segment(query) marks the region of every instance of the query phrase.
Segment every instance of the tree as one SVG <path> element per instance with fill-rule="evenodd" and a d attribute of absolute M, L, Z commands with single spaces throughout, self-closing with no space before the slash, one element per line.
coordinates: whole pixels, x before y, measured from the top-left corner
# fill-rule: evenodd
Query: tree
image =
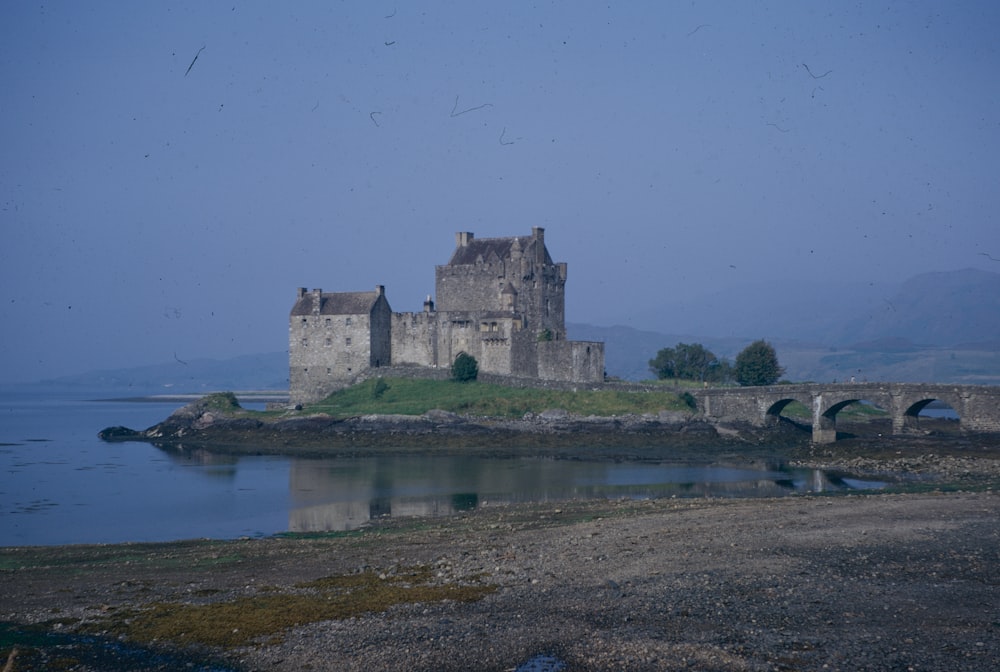
<path fill-rule="evenodd" d="M 737 355 L 735 366 L 736 381 L 742 386 L 756 386 L 771 385 L 777 382 L 784 372 L 784 368 L 779 365 L 775 349 L 770 344 L 763 340 L 756 340 Z"/>
<path fill-rule="evenodd" d="M 648 361 L 649 370 L 660 379 L 676 378 L 676 351 L 672 348 L 663 348 L 657 352 L 656 357 Z"/>
<path fill-rule="evenodd" d="M 728 384 L 732 383 L 734 376 L 734 367 L 732 362 L 725 358 L 717 360 L 710 368 L 706 380 L 716 383 Z"/>
<path fill-rule="evenodd" d="M 451 370 L 452 380 L 460 382 L 465 382 L 477 380 L 478 375 L 478 364 L 475 358 L 464 352 L 460 352 L 454 361 Z"/>
<path fill-rule="evenodd" d="M 710 351 L 700 344 L 678 343 L 676 347 L 660 349 L 655 358 L 649 361 L 649 368 L 659 379 L 674 378 L 699 381 L 714 380 L 713 372 L 720 364 L 718 358 Z"/>

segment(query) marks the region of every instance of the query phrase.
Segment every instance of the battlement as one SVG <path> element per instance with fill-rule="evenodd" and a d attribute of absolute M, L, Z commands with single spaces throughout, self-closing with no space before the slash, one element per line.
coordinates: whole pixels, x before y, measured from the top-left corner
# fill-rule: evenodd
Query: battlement
<path fill-rule="evenodd" d="M 543 227 L 533 227 L 531 235 L 496 238 L 475 238 L 474 232 L 456 232 L 455 248 L 448 263 L 435 268 L 435 299 L 427 295 L 422 312 L 395 313 L 390 310 L 384 287 L 378 284 L 373 292 L 328 293 L 299 287 L 290 317 L 289 343 L 290 363 L 290 398 L 295 403 L 312 401 L 348 385 L 371 369 L 398 364 L 448 368 L 461 351 L 475 356 L 483 373 L 557 381 L 602 382 L 604 373 L 604 344 L 566 341 L 564 316 L 567 263 L 553 261 L 546 247 Z"/>

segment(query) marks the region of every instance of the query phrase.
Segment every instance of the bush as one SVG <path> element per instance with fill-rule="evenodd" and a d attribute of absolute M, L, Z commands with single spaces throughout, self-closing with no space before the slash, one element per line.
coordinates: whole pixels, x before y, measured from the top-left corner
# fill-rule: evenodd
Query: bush
<path fill-rule="evenodd" d="M 206 408 L 222 411 L 242 409 L 234 392 L 228 391 L 224 392 L 218 392 L 209 394 L 202 398 L 202 402 Z"/>
<path fill-rule="evenodd" d="M 389 388 L 389 386 L 383 378 L 378 378 L 373 386 L 371 395 L 373 400 L 379 400 Z"/>
<path fill-rule="evenodd" d="M 687 407 L 694 411 L 697 411 L 697 401 L 693 395 L 689 392 L 686 391 L 679 394 L 678 397 Z"/>
<path fill-rule="evenodd" d="M 736 358 L 735 370 L 737 382 L 742 386 L 761 386 L 772 385 L 779 380 L 785 369 L 779 365 L 775 350 L 772 345 L 763 340 L 758 340 L 746 347 Z"/>
<path fill-rule="evenodd" d="M 456 357 L 451 370 L 453 380 L 459 382 L 467 382 L 476 380 L 478 376 L 478 364 L 475 358 L 463 352 Z"/>

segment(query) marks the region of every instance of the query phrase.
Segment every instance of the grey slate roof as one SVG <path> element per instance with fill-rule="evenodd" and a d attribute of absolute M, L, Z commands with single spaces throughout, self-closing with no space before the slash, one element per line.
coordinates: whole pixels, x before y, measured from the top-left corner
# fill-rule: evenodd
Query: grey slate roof
<path fill-rule="evenodd" d="M 369 315 L 379 295 L 375 290 L 367 292 L 355 292 L 321 293 L 320 315 Z M 307 316 L 313 314 L 314 300 L 315 296 L 313 292 L 308 292 L 298 299 L 293 307 L 291 315 L 296 316 Z"/>
<path fill-rule="evenodd" d="M 481 256 L 483 261 L 488 263 L 491 259 L 491 255 L 495 255 L 499 260 L 508 260 L 511 256 L 511 247 L 516 239 L 519 244 L 523 254 L 528 255 L 535 240 L 530 236 L 514 236 L 516 237 L 471 239 L 465 246 L 457 247 L 447 265 L 474 265 Z M 545 264 L 553 263 L 546 249 L 545 254 Z"/>

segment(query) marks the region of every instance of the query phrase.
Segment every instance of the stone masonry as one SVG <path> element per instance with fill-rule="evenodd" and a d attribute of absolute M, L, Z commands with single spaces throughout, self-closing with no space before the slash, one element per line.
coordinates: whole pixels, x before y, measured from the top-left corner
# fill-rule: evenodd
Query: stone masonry
<path fill-rule="evenodd" d="M 476 239 L 471 231 L 456 233 L 456 247 L 447 265 L 436 266 L 435 285 L 438 306 L 429 295 L 420 313 L 392 313 L 383 286 L 372 292 L 327 293 L 300 288 L 289 318 L 290 400 L 296 404 L 318 400 L 383 366 L 449 367 L 460 352 L 473 355 L 484 373 L 545 380 L 587 383 L 600 382 L 604 377 L 604 343 L 567 341 L 564 318 L 567 264 L 553 261 L 544 243 L 544 229 L 535 227 L 530 236 Z"/>
<path fill-rule="evenodd" d="M 919 412 L 933 400 L 940 400 L 952 407 L 960 418 L 960 427 L 967 432 L 1000 432 L 1000 387 L 985 386 L 922 383 L 852 383 L 821 385 L 816 384 L 782 385 L 766 387 L 714 388 L 693 391 L 701 414 L 707 419 L 718 422 L 741 421 L 760 426 L 775 425 L 783 408 L 794 400 L 813 410 L 812 430 L 814 443 L 831 443 L 837 439 L 836 417 L 840 410 L 853 403 L 867 401 L 888 412 L 892 420 L 893 435 L 919 432 Z"/>

